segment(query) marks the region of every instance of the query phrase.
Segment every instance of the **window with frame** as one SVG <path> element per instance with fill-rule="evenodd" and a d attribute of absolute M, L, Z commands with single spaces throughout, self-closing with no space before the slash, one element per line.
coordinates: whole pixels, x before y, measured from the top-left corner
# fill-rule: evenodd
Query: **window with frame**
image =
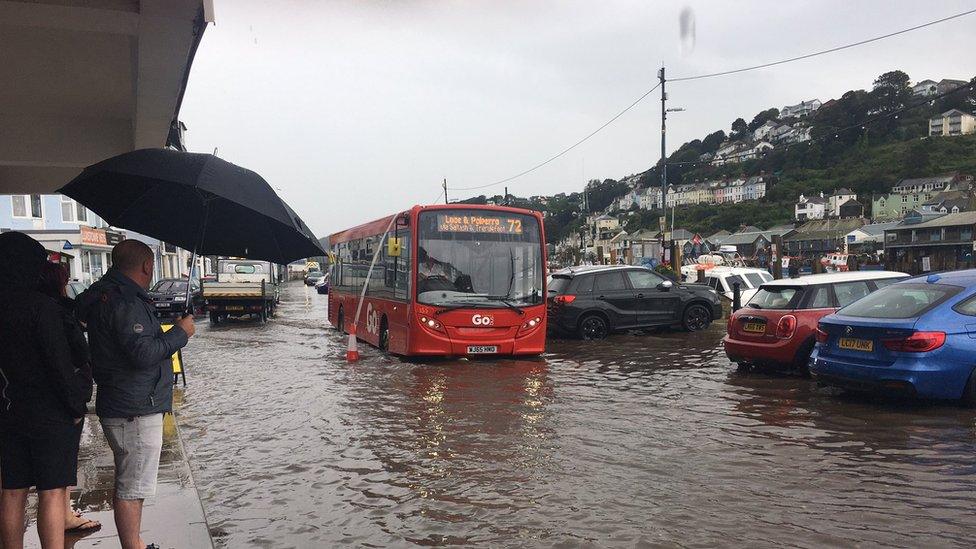
<path fill-rule="evenodd" d="M 42 203 L 42 199 L 41 195 L 11 195 L 12 209 L 12 215 L 14 218 L 39 219 L 43 218 Z"/>
<path fill-rule="evenodd" d="M 594 292 L 611 291 L 626 290 L 626 285 L 622 273 L 618 271 L 618 272 L 599 273 L 595 276 L 594 285 Z"/>
<path fill-rule="evenodd" d="M 642 270 L 633 270 L 626 273 L 630 281 L 631 285 L 634 289 L 651 289 L 655 288 L 664 281 L 664 278 L 650 271 Z"/>
<path fill-rule="evenodd" d="M 833 286 L 837 301 L 840 307 L 844 307 L 855 301 L 868 295 L 871 291 L 866 281 L 855 281 L 851 282 L 838 283 Z"/>
<path fill-rule="evenodd" d="M 61 213 L 62 221 L 68 223 L 88 223 L 89 219 L 87 208 L 76 201 L 66 196 L 61 196 Z"/>

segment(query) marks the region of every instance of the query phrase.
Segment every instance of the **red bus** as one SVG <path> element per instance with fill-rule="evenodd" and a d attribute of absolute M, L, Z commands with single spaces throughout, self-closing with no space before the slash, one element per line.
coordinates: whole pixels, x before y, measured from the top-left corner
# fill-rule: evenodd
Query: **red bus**
<path fill-rule="evenodd" d="M 394 354 L 412 356 L 537 355 L 544 351 L 546 334 L 546 258 L 543 219 L 539 212 L 500 206 L 449 204 L 417 207 L 330 235 L 331 269 L 328 310 L 329 320 L 336 328 L 348 333 L 356 315 L 356 308 L 375 253 L 389 227 L 389 235 L 380 252 L 369 281 L 356 332 L 358 338 Z"/>

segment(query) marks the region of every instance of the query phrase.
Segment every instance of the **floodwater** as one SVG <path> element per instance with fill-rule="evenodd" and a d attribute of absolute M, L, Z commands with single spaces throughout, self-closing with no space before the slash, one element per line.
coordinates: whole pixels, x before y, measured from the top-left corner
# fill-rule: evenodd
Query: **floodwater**
<path fill-rule="evenodd" d="M 278 318 L 265 325 L 248 322 L 201 326 L 186 353 L 189 383 L 178 418 L 217 547 L 437 546 L 548 547 L 710 547 L 746 543 L 749 547 L 898 546 L 974 546 L 976 538 L 976 413 L 950 405 L 895 403 L 839 395 L 797 377 L 737 373 L 720 350 L 724 321 L 697 335 L 678 332 L 616 336 L 604 342 L 555 341 L 542 359 L 411 363 L 388 357 L 366 345 L 360 363 L 345 363 L 345 340 L 326 322 L 326 299 L 296 282 L 286 289 Z"/>

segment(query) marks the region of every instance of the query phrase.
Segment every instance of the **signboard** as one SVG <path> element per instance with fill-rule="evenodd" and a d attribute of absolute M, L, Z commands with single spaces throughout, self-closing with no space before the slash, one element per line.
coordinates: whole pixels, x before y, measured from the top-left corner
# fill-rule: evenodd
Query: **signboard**
<path fill-rule="evenodd" d="M 442 232 L 474 233 L 510 234 L 521 235 L 523 231 L 521 218 L 515 217 L 501 217 L 473 214 L 438 214 L 437 219 L 437 231 Z"/>
<path fill-rule="evenodd" d="M 789 268 L 790 261 L 790 257 L 787 256 L 782 258 L 782 268 L 787 269 Z"/>
<path fill-rule="evenodd" d="M 64 250 L 72 250 L 73 248 L 72 244 L 68 241 L 65 241 L 65 242 L 62 248 Z"/>
<path fill-rule="evenodd" d="M 106 234 L 105 230 L 90 228 L 92 227 L 81 226 L 80 228 L 81 240 L 83 245 L 95 245 L 108 246 Z"/>
<path fill-rule="evenodd" d="M 124 234 L 119 232 L 110 230 L 105 231 L 107 245 L 113 246 L 120 243 L 126 238 Z"/>
<path fill-rule="evenodd" d="M 925 273 L 931 270 L 930 256 L 925 256 L 921 258 L 922 260 L 922 269 Z"/>

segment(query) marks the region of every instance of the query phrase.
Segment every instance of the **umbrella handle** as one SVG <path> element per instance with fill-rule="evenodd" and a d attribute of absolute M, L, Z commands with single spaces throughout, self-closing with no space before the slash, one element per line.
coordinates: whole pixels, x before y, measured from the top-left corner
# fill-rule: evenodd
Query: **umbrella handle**
<path fill-rule="evenodd" d="M 197 251 L 202 246 L 207 226 L 210 211 L 210 200 L 206 200 L 202 228 L 199 242 L 192 252 L 188 273 L 185 303 L 186 307 L 184 316 L 192 316 L 193 310 L 193 305 L 191 299 L 191 294 L 192 278 L 193 272 L 196 266 Z"/>

